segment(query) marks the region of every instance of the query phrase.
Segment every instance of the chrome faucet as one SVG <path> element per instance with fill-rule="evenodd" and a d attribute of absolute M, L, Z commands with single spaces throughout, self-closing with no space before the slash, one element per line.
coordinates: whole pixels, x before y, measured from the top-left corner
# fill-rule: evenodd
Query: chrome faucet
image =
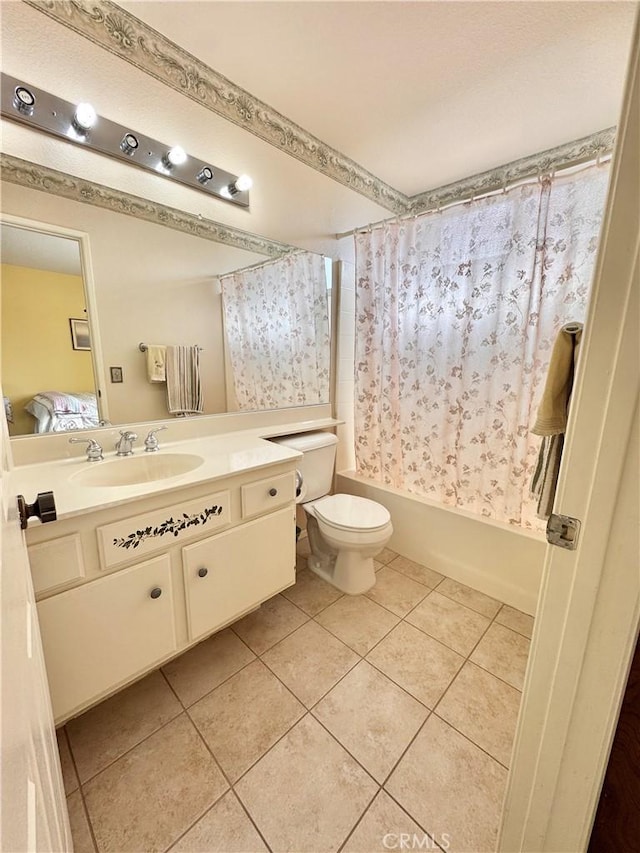
<path fill-rule="evenodd" d="M 103 461 L 103 449 L 97 441 L 91 438 L 88 439 L 69 437 L 69 443 L 85 443 L 88 445 L 86 450 L 87 456 L 87 461 L 92 462 Z"/>
<path fill-rule="evenodd" d="M 132 447 L 133 443 L 138 437 L 136 433 L 128 431 L 120 431 L 121 437 L 115 446 L 116 454 L 118 456 L 128 456 L 133 454 L 133 450 Z"/>
<path fill-rule="evenodd" d="M 168 428 L 165 424 L 161 426 L 150 430 L 145 440 L 144 444 L 146 452 L 156 452 L 159 448 L 159 443 L 157 438 L 155 434 L 159 431 L 165 430 Z"/>

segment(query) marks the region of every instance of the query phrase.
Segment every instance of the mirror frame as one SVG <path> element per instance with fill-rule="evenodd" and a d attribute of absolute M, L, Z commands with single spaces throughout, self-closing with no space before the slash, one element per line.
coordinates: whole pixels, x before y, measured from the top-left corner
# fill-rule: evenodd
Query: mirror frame
<path fill-rule="evenodd" d="M 93 277 L 89 237 L 87 233 L 6 213 L 0 211 L 0 221 L 4 224 L 28 231 L 75 240 L 78 244 L 80 257 L 80 261 L 91 342 L 92 368 L 96 393 L 98 400 L 98 408 L 100 420 L 109 421 L 108 402 L 105 392 L 106 380 L 103 364 L 101 342 L 97 317 L 95 282 Z M 36 433 L 10 436 L 11 440 L 38 437 Z"/>

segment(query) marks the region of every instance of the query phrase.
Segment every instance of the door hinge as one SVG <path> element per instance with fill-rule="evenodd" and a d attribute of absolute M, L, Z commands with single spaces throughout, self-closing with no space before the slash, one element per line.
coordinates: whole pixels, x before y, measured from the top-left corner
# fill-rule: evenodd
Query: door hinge
<path fill-rule="evenodd" d="M 575 550 L 577 546 L 581 523 L 579 519 L 568 516 L 552 513 L 549 517 L 546 530 L 546 538 L 549 544 L 555 545 L 570 550 Z"/>

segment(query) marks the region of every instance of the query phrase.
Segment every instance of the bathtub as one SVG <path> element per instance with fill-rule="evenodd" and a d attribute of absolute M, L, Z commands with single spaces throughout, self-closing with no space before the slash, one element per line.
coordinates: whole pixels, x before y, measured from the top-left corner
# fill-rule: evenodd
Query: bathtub
<path fill-rule="evenodd" d="M 404 556 L 510 605 L 530 615 L 535 615 L 546 545 L 544 535 L 492 520 L 378 483 L 357 475 L 352 470 L 336 474 L 336 491 L 372 499 L 385 506 L 391 514 L 394 531 L 388 547 Z"/>

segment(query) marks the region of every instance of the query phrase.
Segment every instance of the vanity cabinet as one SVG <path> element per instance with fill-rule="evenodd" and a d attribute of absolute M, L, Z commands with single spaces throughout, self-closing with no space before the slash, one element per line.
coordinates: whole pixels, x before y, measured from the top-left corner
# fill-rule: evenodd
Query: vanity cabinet
<path fill-rule="evenodd" d="M 287 508 L 197 543 L 183 548 L 183 562 L 189 639 L 194 640 L 204 637 L 221 625 L 251 608 L 256 600 L 265 600 L 287 580 L 293 584 L 292 570 L 295 564 L 295 538 L 291 529 L 291 510 Z"/>
<path fill-rule="evenodd" d="M 292 460 L 254 471 L 149 496 L 28 529 L 26 535 L 30 556 L 46 665 L 56 725 L 62 723 L 234 621 L 295 582 L 295 468 Z"/>

